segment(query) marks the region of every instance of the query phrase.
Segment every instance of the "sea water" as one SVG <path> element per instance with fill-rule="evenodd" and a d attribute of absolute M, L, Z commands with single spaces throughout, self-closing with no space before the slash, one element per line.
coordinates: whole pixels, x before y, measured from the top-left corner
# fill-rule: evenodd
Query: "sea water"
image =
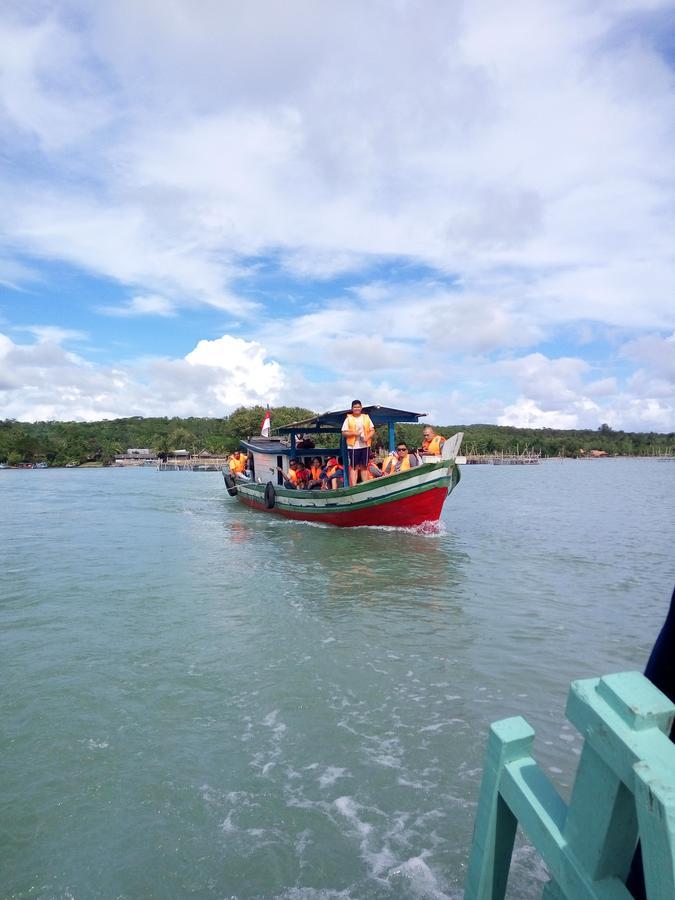
<path fill-rule="evenodd" d="M 72 900 L 95 898 L 460 898 L 465 875 L 488 726 L 499 718 L 521 713 L 536 729 L 535 756 L 562 794 L 567 797 L 580 750 L 580 739 L 563 715 L 570 680 L 643 667 L 666 612 L 674 579 L 675 462 L 602 460 L 521 467 L 466 467 L 435 534 L 379 529 L 343 530 L 291 522 L 246 508 L 228 497 L 218 473 L 159 473 L 149 469 L 6 471 L 0 472 L 0 723 L 0 897 Z M 519 840 L 508 894 L 514 898 L 538 897 L 546 872 L 532 847 Z"/>

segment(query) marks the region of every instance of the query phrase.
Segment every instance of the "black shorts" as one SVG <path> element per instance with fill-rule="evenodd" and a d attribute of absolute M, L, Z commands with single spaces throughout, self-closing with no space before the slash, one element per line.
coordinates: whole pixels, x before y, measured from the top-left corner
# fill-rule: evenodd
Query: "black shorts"
<path fill-rule="evenodd" d="M 367 468 L 368 462 L 369 448 L 352 449 L 348 449 L 348 459 L 350 468 L 356 469 L 357 468 Z"/>

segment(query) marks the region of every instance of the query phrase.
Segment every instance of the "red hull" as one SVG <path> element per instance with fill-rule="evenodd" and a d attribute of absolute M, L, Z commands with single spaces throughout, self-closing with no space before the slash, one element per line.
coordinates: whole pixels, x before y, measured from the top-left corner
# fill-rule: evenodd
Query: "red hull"
<path fill-rule="evenodd" d="M 275 513 L 289 519 L 323 523 L 341 527 L 378 526 L 403 527 L 414 527 L 430 521 L 437 521 L 440 517 L 443 505 L 449 490 L 445 486 L 430 489 L 405 498 L 394 500 L 355 510 L 335 510 L 319 513 L 311 511 L 296 511 L 281 509 L 277 506 L 269 510 L 263 505 L 238 494 L 238 499 L 247 506 L 267 512 Z"/>

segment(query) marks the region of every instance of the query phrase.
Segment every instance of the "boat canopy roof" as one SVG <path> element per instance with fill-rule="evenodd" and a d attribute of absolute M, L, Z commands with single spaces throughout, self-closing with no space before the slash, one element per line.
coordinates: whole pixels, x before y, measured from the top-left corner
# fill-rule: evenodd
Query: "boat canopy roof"
<path fill-rule="evenodd" d="M 346 416 L 351 413 L 351 408 L 347 409 L 322 413 L 307 419 L 281 426 L 273 429 L 278 434 L 292 434 L 312 432 L 325 433 L 340 433 L 343 422 Z M 426 413 L 420 413 L 376 405 L 363 406 L 363 412 L 367 413 L 375 426 L 384 425 L 392 425 L 396 423 L 417 423 L 419 419 L 427 415 Z"/>

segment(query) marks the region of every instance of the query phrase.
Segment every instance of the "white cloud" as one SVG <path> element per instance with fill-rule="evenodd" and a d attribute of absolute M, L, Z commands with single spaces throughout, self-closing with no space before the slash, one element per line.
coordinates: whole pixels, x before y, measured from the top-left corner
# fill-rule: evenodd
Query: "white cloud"
<path fill-rule="evenodd" d="M 566 412 L 556 409 L 542 410 L 533 399 L 521 397 L 515 403 L 505 407 L 503 414 L 497 419 L 497 424 L 516 427 L 529 428 L 571 429 L 584 426 L 579 424 L 579 414 L 577 410 Z M 597 406 L 593 409 L 597 414 Z"/>
<path fill-rule="evenodd" d="M 549 266 L 587 267 L 586 281 L 558 282 L 563 295 L 581 290 L 588 317 L 608 315 L 605 297 L 624 284 L 612 307 L 619 318 L 636 304 L 641 279 L 613 279 L 610 258 L 638 266 L 648 245 L 652 264 L 667 261 L 674 223 L 656 179 L 671 178 L 670 134 L 674 123 L 671 72 L 645 40 L 612 44 L 606 38 L 621 22 L 622 8 L 591 10 L 565 4 L 516 3 L 505 22 L 492 1 L 457 8 L 432 2 L 425 17 L 413 6 L 343 4 L 326 11 L 295 1 L 277 12 L 254 3 L 246 10 L 205 2 L 196 17 L 187 0 L 176 0 L 169 11 L 147 2 L 80 7 L 81 32 L 55 14 L 36 23 L 6 25 L 5 108 L 14 128 L 37 134 L 58 173 L 46 195 L 39 184 L 39 209 L 26 198 L 26 185 L 5 185 L 12 234 L 33 252 L 62 256 L 126 283 L 154 290 L 171 282 L 187 296 L 227 304 L 233 255 L 279 249 L 289 269 L 319 276 L 359 265 L 368 254 L 405 255 L 464 274 L 466 282 L 506 264 L 517 264 L 539 275 Z M 76 145 L 93 98 L 99 106 L 86 159 L 63 160 L 49 151 L 69 138 Z M 668 281 L 651 279 L 653 316 L 666 315 Z M 63 124 L 62 110 L 77 109 L 77 122 Z M 80 199 L 73 201 L 73 188 L 79 174 Z"/>
<path fill-rule="evenodd" d="M 135 296 L 121 306 L 101 306 L 98 310 L 107 315 L 119 317 L 128 317 L 154 315 L 165 317 L 172 317 L 176 315 L 174 304 L 169 300 L 158 295 Z"/>
<path fill-rule="evenodd" d="M 67 341 L 82 341 L 87 339 L 87 334 L 80 330 L 63 328 L 59 326 L 49 325 L 32 325 L 17 329 L 29 332 L 35 336 L 40 343 L 48 343 L 61 344 Z"/>
<path fill-rule="evenodd" d="M 204 403 L 212 410 L 232 396 L 261 396 L 305 386 L 310 396 L 351 399 L 354 381 L 388 402 L 419 394 L 440 415 L 466 410 L 466 420 L 498 416 L 582 422 L 606 410 L 636 422 L 637 403 L 665 428 L 673 421 L 667 394 L 672 376 L 670 346 L 659 335 L 675 327 L 672 249 L 675 233 L 672 133 L 675 127 L 675 78 L 658 45 L 661 20 L 673 4 L 518 0 L 504 13 L 496 0 L 454 4 L 431 0 L 427 5 L 347 2 L 329 6 L 293 0 L 283 5 L 205 2 L 132 0 L 103 5 L 67 0 L 61 4 L 17 4 L 0 12 L 0 132 L 7 164 L 0 175 L 0 281 L 20 288 L 54 262 L 121 284 L 129 302 L 97 311 L 127 318 L 130 330 L 139 316 L 177 316 L 203 305 L 244 322 L 246 340 L 242 346 L 211 343 L 182 360 L 160 360 L 143 371 L 126 367 L 131 401 L 138 410 L 155 409 L 158 401 L 196 408 L 196 368 L 207 373 Z M 318 281 L 352 273 L 351 285 L 324 301 L 310 299 L 300 315 L 274 317 L 240 296 L 237 280 L 248 278 L 263 306 L 267 281 L 256 282 L 255 256 L 269 257 L 283 275 Z M 586 332 L 588 343 L 616 328 L 619 360 L 585 361 L 583 348 L 550 349 L 562 333 Z M 392 260 L 419 265 L 429 276 L 365 275 Z M 89 408 L 117 404 L 116 388 L 104 379 Z M 75 364 L 72 409 L 85 409 L 82 390 Z M 265 376 L 248 386 L 241 371 L 248 365 Z M 259 355 L 255 345 L 274 349 L 276 364 Z M 160 367 L 173 398 L 154 382 Z M 474 400 L 451 395 L 459 384 Z M 192 387 L 181 396 L 181 378 Z"/>
<path fill-rule="evenodd" d="M 645 335 L 627 342 L 622 349 L 622 355 L 629 359 L 636 361 L 649 371 L 667 380 L 675 387 L 675 332 L 665 337 L 658 335 Z"/>
<path fill-rule="evenodd" d="M 111 367 L 92 364 L 68 352 L 53 341 L 44 340 L 31 344 L 17 344 L 6 335 L 0 333 L 0 409 L 3 417 L 24 420 L 48 420 L 55 419 L 90 420 L 138 415 L 225 415 L 241 404 L 276 403 L 286 376 L 277 362 L 267 360 L 266 352 L 260 345 L 227 336 L 214 341 L 202 341 L 183 359 L 147 359 L 132 365 Z"/>

